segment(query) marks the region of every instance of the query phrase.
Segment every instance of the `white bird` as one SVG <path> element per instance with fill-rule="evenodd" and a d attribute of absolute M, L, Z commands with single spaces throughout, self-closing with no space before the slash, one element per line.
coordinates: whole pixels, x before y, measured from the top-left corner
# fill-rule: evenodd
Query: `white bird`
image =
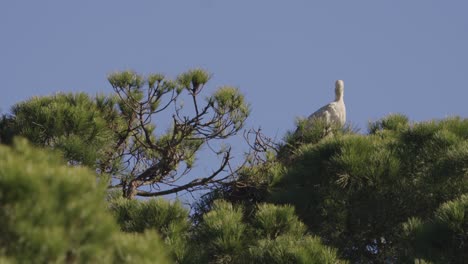
<path fill-rule="evenodd" d="M 336 125 L 343 126 L 346 121 L 346 110 L 344 100 L 344 82 L 341 80 L 337 80 L 335 83 L 335 100 L 332 102 L 322 107 L 308 117 L 308 121 L 312 122 L 318 119 L 323 120 L 327 126 L 330 125 Z"/>

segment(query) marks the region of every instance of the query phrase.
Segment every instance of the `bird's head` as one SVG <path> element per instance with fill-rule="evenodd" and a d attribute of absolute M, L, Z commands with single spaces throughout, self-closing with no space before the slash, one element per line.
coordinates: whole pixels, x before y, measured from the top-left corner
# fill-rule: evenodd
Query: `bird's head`
<path fill-rule="evenodd" d="M 335 90 L 336 100 L 339 100 L 343 98 L 344 92 L 344 84 L 343 80 L 337 80 L 335 83 Z"/>

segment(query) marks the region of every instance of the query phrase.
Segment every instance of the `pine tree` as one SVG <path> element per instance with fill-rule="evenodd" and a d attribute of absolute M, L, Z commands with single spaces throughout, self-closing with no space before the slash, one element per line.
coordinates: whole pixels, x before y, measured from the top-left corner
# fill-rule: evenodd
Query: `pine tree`
<path fill-rule="evenodd" d="M 120 232 L 112 216 L 108 211 L 105 200 L 106 186 L 96 181 L 94 173 L 83 167 L 72 167 L 65 165 L 58 154 L 33 148 L 24 140 L 15 140 L 12 147 L 0 146 L 0 260 L 12 263 L 153 263 L 169 263 L 163 246 L 158 234 L 150 232 L 140 235 L 131 235 Z"/>
<path fill-rule="evenodd" d="M 223 200 L 218 200 L 213 203 L 213 208 L 203 216 L 202 220 L 196 229 L 193 245 L 197 246 L 199 254 L 194 263 L 304 263 L 345 263 L 336 256 L 336 251 L 323 245 L 319 238 L 307 234 L 306 227 L 296 216 L 292 207 L 288 206 L 279 206 L 268 204 L 258 204 L 253 217 L 245 217 L 245 212 L 241 206 L 235 206 Z"/>
<path fill-rule="evenodd" d="M 179 180 L 189 174 L 193 167 L 196 156 L 202 147 L 212 142 L 218 142 L 234 135 L 242 128 L 250 110 L 243 96 L 236 87 L 222 86 L 205 99 L 199 99 L 210 76 L 205 70 L 195 69 L 179 75 L 176 80 L 171 80 L 160 74 L 150 74 L 145 77 L 131 71 L 116 72 L 107 77 L 115 93 L 113 96 L 103 96 L 91 97 L 83 93 L 73 94 L 61 94 L 45 97 L 36 97 L 14 106 L 10 115 L 5 115 L 0 122 L 0 142 L 9 143 L 14 136 L 23 136 L 39 146 L 45 146 L 61 150 L 69 163 L 86 165 L 94 168 L 98 173 L 110 175 L 113 179 L 111 188 L 121 188 L 124 197 L 131 198 L 137 196 L 155 197 L 173 193 L 215 187 L 234 174 L 230 169 L 231 151 L 229 146 L 215 143 L 209 146 L 214 155 L 220 157 L 220 163 L 213 167 L 213 173 L 181 184 Z M 169 115 L 170 123 L 166 128 L 159 119 L 166 111 L 174 111 Z M 183 105 L 184 100 L 189 104 Z"/>
<path fill-rule="evenodd" d="M 465 263 L 468 258 L 468 195 L 464 194 L 456 199 L 446 202 L 439 206 L 431 216 L 423 220 L 415 217 L 411 218 L 403 224 L 404 233 L 408 244 L 406 257 L 413 258 L 419 258 L 429 260 L 435 263 Z"/>
<path fill-rule="evenodd" d="M 130 200 L 120 197 L 110 200 L 110 209 L 120 226 L 122 231 L 130 233 L 142 233 L 150 231 L 156 232 L 161 235 L 169 250 L 173 260 L 177 263 L 189 263 L 192 256 L 190 241 L 190 231 L 191 223 L 189 217 L 189 212 L 178 202 L 172 203 L 161 198 L 157 199 L 151 199 L 144 201 L 133 199 Z"/>
<path fill-rule="evenodd" d="M 47 97 L 36 97 L 14 106 L 11 113 L 0 120 L 0 141 L 11 145 L 0 147 L 0 263 L 53 262 L 83 263 L 97 260 L 101 263 L 166 263 L 170 258 L 177 263 L 341 263 L 344 259 L 354 263 L 463 263 L 467 259 L 468 193 L 468 120 L 456 117 L 424 122 L 412 122 L 404 115 L 391 115 L 370 124 L 368 134 L 359 134 L 349 128 L 329 128 L 325 134 L 321 124 L 306 128 L 300 121 L 295 132 L 287 134 L 281 145 L 264 139 L 258 130 L 255 134 L 254 155 L 247 157 L 247 166 L 226 173 L 231 155 L 229 147 L 213 151 L 222 158 L 212 174 L 182 184 L 178 181 L 191 171 L 197 154 L 205 143 L 218 142 L 236 134 L 243 126 L 250 109 L 237 89 L 222 86 L 204 101 L 198 98 L 211 75 L 197 68 L 182 74 L 175 81 L 153 73 L 145 77 L 130 71 L 114 73 L 108 77 L 116 95 L 91 97 L 85 94 L 58 94 Z M 199 201 L 193 216 L 179 204 L 152 198 L 147 200 L 125 199 L 137 196 L 154 197 L 181 191 L 192 191 L 207 188 L 211 190 Z M 175 109 L 169 117 L 171 124 L 165 131 L 155 118 L 169 109 Z M 52 148 L 55 152 L 37 150 L 14 136 L 26 136 L 34 145 Z M 107 192 L 110 183 L 118 191 Z M 181 106 L 182 98 L 189 102 L 189 106 Z M 167 188 L 157 187 L 169 183 Z"/>
<path fill-rule="evenodd" d="M 119 118 L 119 114 L 114 108 L 116 98 L 101 96 L 93 98 L 84 93 L 70 94 L 60 94 L 44 97 L 34 97 L 27 101 L 15 105 L 10 115 L 5 115 L 0 122 L 0 143 L 11 143 L 14 136 L 20 135 L 27 138 L 34 144 L 61 150 L 68 161 L 73 164 L 80 164 L 92 167 L 106 167 L 105 160 L 108 153 L 112 151 L 113 143 L 118 138 L 113 129 L 121 127 L 123 120 Z"/>
<path fill-rule="evenodd" d="M 443 204 L 468 193 L 467 173 L 468 169 L 468 120 L 455 117 L 436 121 L 412 123 L 404 115 L 392 115 L 370 124 L 368 134 L 358 134 L 346 129 L 336 131 L 321 138 L 317 134 L 320 129 L 304 130 L 300 137 L 296 137 L 297 133 L 292 133 L 286 139 L 276 156 L 266 163 L 258 164 L 241 174 L 235 187 L 226 188 L 206 196 L 203 208 L 210 208 L 210 197 L 222 197 L 237 204 L 249 204 L 256 203 L 251 199 L 278 204 L 292 204 L 310 232 L 321 237 L 329 245 L 337 248 L 341 257 L 356 262 L 373 263 L 394 262 L 404 258 L 411 262 L 415 259 L 425 259 L 425 255 L 407 253 L 420 251 L 408 249 L 415 245 L 407 243 L 402 226 L 410 219 L 421 219 L 422 223 L 430 222 L 436 209 Z M 453 250 L 462 247 L 464 236 L 462 230 L 456 235 L 445 233 L 449 237 L 458 237 L 459 244 Z M 460 263 L 461 254 L 443 252 L 444 257 L 456 257 Z M 460 218 L 459 225 L 468 224 L 467 218 Z M 433 260 L 438 258 L 426 258 Z"/>

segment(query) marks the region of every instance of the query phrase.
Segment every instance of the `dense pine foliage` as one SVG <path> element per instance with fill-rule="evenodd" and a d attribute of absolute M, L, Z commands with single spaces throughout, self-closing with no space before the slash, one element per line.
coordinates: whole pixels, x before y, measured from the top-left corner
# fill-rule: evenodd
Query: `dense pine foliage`
<path fill-rule="evenodd" d="M 94 173 L 83 167 L 69 167 L 56 153 L 32 148 L 23 140 L 16 140 L 13 147 L 0 146 L 0 256 L 10 263 L 168 263 L 167 253 L 159 236 L 154 231 L 139 235 L 123 233 L 109 212 L 105 200 L 105 186 L 97 181 Z"/>
<path fill-rule="evenodd" d="M 404 115 L 392 115 L 369 125 L 368 135 L 354 133 L 349 129 L 336 129 L 325 135 L 320 123 L 317 128 L 299 133 L 295 132 L 288 135 L 278 154 L 262 164 L 247 170 L 238 179 L 246 184 L 231 185 L 208 196 L 200 208 L 208 208 L 211 200 L 220 197 L 248 207 L 260 201 L 278 204 L 290 204 L 294 206 L 300 218 L 308 226 L 308 231 L 321 237 L 325 243 L 338 249 L 340 256 L 354 263 L 391 263 L 412 262 L 416 259 L 424 259 L 438 263 L 463 263 L 468 257 L 468 219 L 466 203 L 466 195 L 468 191 L 468 120 L 459 118 L 448 118 L 443 120 L 412 123 Z"/>
<path fill-rule="evenodd" d="M 70 164 L 91 166 L 101 173 L 112 177 L 113 188 L 119 188 L 127 198 L 161 196 L 173 193 L 188 192 L 204 189 L 211 189 L 232 178 L 236 169 L 230 164 L 231 156 L 231 148 L 226 144 L 220 144 L 224 140 L 235 135 L 242 129 L 250 111 L 249 105 L 237 88 L 226 86 L 218 87 L 212 94 L 204 95 L 204 89 L 211 75 L 202 69 L 194 69 L 180 74 L 174 81 L 161 74 L 151 74 L 144 76 L 132 71 L 115 72 L 108 76 L 108 81 L 114 91 L 114 95 L 101 95 L 92 97 L 82 93 L 74 94 L 65 94 L 59 93 L 51 96 L 35 97 L 15 105 L 10 113 L 2 116 L 0 120 L 0 142 L 11 143 L 13 137 L 19 135 L 27 138 L 34 144 L 61 150 Z M 194 165 L 196 156 L 203 146 L 212 151 L 204 151 L 204 156 L 211 155 L 220 162 L 211 164 L 213 173 L 189 182 L 185 180 L 189 175 Z"/>
<path fill-rule="evenodd" d="M 230 87 L 221 87 L 200 106 L 196 98 L 210 76 L 203 71 L 194 70 L 180 75 L 174 82 L 161 75 L 141 76 L 132 72 L 115 73 L 108 78 L 117 95 L 91 97 L 85 94 L 58 94 L 46 97 L 36 97 L 18 104 L 0 120 L 0 263 L 373 263 L 465 263 L 468 258 L 468 119 L 456 117 L 422 122 L 411 122 L 404 115 L 391 115 L 370 124 L 367 134 L 358 133 L 349 127 L 329 127 L 319 122 L 300 121 L 296 129 L 286 135 L 284 141 L 263 146 L 264 153 L 254 152 L 255 156 L 249 156 L 246 165 L 219 180 L 218 173 L 184 184 L 175 181 L 189 172 L 202 145 L 211 140 L 222 140 L 240 131 L 249 110 L 238 90 Z M 179 202 L 156 198 L 135 199 L 135 196 L 158 196 L 167 193 L 162 190 L 151 193 L 139 187 L 173 181 L 175 191 L 190 191 L 207 185 L 210 191 L 195 202 L 191 212 Z M 151 117 L 166 109 L 161 98 L 170 95 L 167 106 L 175 103 L 184 90 L 195 103 L 194 116 L 185 115 L 181 107 L 176 111 L 172 126 L 165 133 L 156 133 Z M 229 150 L 219 150 L 224 162 L 229 161 Z M 229 166 L 223 163 L 214 165 L 222 172 Z"/>

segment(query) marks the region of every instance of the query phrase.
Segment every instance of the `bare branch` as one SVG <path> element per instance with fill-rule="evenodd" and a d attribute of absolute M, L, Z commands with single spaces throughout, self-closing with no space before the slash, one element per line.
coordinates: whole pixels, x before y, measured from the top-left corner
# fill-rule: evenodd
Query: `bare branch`
<path fill-rule="evenodd" d="M 223 158 L 223 162 L 219 168 L 213 173 L 208 177 L 195 179 L 188 183 L 171 189 L 157 192 L 149 192 L 138 190 L 136 195 L 148 197 L 160 196 L 175 193 L 195 187 L 200 186 L 202 186 L 208 184 L 214 178 L 219 174 L 224 171 L 225 167 L 228 165 L 230 158 L 230 153 L 228 150 Z"/>

